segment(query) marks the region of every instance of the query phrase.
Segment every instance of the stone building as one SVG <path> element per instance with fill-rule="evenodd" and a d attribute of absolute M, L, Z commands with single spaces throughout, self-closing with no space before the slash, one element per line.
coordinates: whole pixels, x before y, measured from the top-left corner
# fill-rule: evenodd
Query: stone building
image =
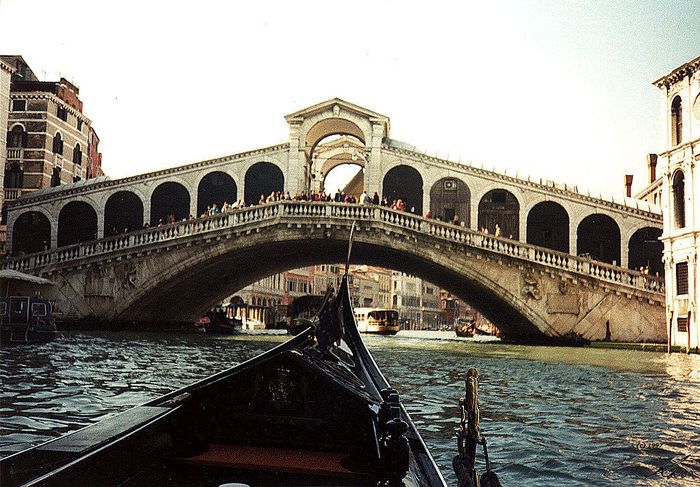
<path fill-rule="evenodd" d="M 90 153 L 98 154 L 96 137 L 91 138 L 92 122 L 83 113 L 83 104 L 79 97 L 79 88 L 64 78 L 57 81 L 40 81 L 21 55 L 0 55 L 0 63 L 13 69 L 9 93 L 9 103 L 0 103 L 2 115 L 0 119 L 6 139 L 7 150 L 2 153 L 6 155 L 4 163 L 3 228 L 5 224 L 5 205 L 22 195 L 38 190 L 75 182 L 101 174 L 101 157 L 95 156 L 95 160 L 90 161 Z M 88 171 L 89 161 L 100 168 Z M 36 239 L 35 245 L 43 246 L 41 239 Z M 79 225 L 81 221 L 74 221 L 72 225 Z"/>
<path fill-rule="evenodd" d="M 424 328 L 421 321 L 422 317 L 421 309 L 422 281 L 420 278 L 402 272 L 392 271 L 392 308 L 399 310 L 399 318 L 402 323 L 402 329 L 419 329 Z"/>
<path fill-rule="evenodd" d="M 670 344 L 696 350 L 700 345 L 698 320 L 699 304 L 698 255 L 700 251 L 700 198 L 695 198 L 696 193 L 700 195 L 700 178 L 696 172 L 700 151 L 700 57 L 678 67 L 654 82 L 661 91 L 665 100 L 666 149 L 657 156 L 651 155 L 648 162 L 650 186 L 640 194 L 659 199 L 664 215 L 662 240 L 666 285 L 667 321 Z M 660 174 L 656 179 L 657 164 Z"/>
<path fill-rule="evenodd" d="M 422 281 L 421 306 L 421 327 L 424 328 L 435 329 L 439 328 L 440 318 L 440 289 L 436 286 L 424 280 Z"/>
<path fill-rule="evenodd" d="M 11 66 L 0 59 L 0 167 L 5 169 L 7 154 L 7 132 L 2 128 L 7 127 L 8 115 L 7 107 L 10 107 L 10 95 L 11 77 L 15 70 Z M 5 221 L 4 200 L 4 191 L 0 193 L 0 205 L 3 209 L 2 221 Z M 0 238 L 0 242 L 4 243 L 5 239 L 5 229 L 2 225 Z M 4 170 L 0 171 L 0 187 L 4 187 Z"/>

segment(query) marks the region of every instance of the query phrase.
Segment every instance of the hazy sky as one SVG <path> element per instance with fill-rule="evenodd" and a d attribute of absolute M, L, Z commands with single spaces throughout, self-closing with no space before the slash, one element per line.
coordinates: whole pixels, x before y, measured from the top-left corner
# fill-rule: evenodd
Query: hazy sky
<path fill-rule="evenodd" d="M 651 82 L 700 53 L 700 1 L 616 1 L 409 2 L 403 1 L 285 2 L 30 0 L 0 0 L 0 52 L 23 55 L 40 78 L 53 81 L 62 75 L 78 84 L 85 111 L 100 136 L 105 171 L 114 178 L 239 152 L 285 141 L 288 135 L 283 115 L 336 96 L 391 117 L 391 136 L 439 156 L 518 174 L 557 180 L 604 193 L 622 193 L 624 173 L 635 173 L 635 190 L 641 189 L 646 178 L 645 153 L 663 150 L 662 97 Z"/>

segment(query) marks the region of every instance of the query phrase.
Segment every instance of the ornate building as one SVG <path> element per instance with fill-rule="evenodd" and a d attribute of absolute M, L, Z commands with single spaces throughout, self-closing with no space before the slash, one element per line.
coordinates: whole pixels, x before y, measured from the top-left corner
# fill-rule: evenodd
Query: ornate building
<path fill-rule="evenodd" d="M 650 186 L 643 192 L 660 200 L 664 216 L 662 240 L 664 246 L 663 257 L 666 275 L 667 324 L 670 344 L 696 350 L 700 345 L 698 319 L 699 305 L 698 254 L 700 250 L 700 199 L 694 197 L 700 194 L 700 178 L 697 173 L 697 163 L 700 159 L 700 57 L 678 67 L 654 82 L 665 98 L 666 150 L 658 155 L 658 159 L 653 155 L 649 158 Z M 660 171 L 660 178 L 654 178 L 657 164 Z"/>
<path fill-rule="evenodd" d="M 0 55 L 0 62 L 5 68 L 0 69 L 3 73 L 11 71 L 11 82 L 9 86 L 9 103 L 0 101 L 0 123 L 4 127 L 3 136 L 6 140 L 6 150 L 2 146 L 4 182 L 2 232 L 4 237 L 6 204 L 13 201 L 23 194 L 46 188 L 74 182 L 101 175 L 101 157 L 97 148 L 98 139 L 91 126 L 91 122 L 83 113 L 83 104 L 79 97 L 79 88 L 64 78 L 57 81 L 40 81 L 21 55 Z M 0 100 L 5 96 L 5 82 L 0 80 Z"/>

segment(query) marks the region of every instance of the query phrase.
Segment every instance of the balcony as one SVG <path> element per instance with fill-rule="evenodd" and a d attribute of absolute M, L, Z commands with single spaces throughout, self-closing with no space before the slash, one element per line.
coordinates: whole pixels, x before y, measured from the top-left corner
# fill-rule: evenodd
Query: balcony
<path fill-rule="evenodd" d="M 22 160 L 23 156 L 23 148 L 8 148 L 7 151 L 7 160 L 9 161 Z"/>
<path fill-rule="evenodd" d="M 63 168 L 63 163 L 64 159 L 62 155 L 55 153 L 53 155 L 53 166 L 57 168 Z"/>
<path fill-rule="evenodd" d="M 4 201 L 11 201 L 16 199 L 21 195 L 21 191 L 23 191 L 19 188 L 11 188 L 9 189 L 4 189 Z"/>

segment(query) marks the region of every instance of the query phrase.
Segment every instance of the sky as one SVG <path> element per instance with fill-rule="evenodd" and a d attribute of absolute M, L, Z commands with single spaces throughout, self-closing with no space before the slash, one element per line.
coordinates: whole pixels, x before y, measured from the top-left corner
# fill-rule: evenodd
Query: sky
<path fill-rule="evenodd" d="M 449 2 L 365 1 L 343 2 L 281 1 L 231 2 L 207 0 L 189 1 L 0 0 L 0 52 L 23 55 L 41 80 L 57 80 L 62 75 L 79 86 L 84 108 L 99 136 L 104 170 L 112 179 L 277 144 L 289 138 L 284 115 L 336 96 L 391 117 L 391 137 L 413 145 L 429 154 L 522 177 L 549 179 L 605 195 L 623 193 L 623 174 L 635 174 L 634 191 L 642 189 L 647 179 L 645 154 L 664 150 L 663 94 L 650 83 L 700 54 L 700 1 L 539 1 Z"/>

